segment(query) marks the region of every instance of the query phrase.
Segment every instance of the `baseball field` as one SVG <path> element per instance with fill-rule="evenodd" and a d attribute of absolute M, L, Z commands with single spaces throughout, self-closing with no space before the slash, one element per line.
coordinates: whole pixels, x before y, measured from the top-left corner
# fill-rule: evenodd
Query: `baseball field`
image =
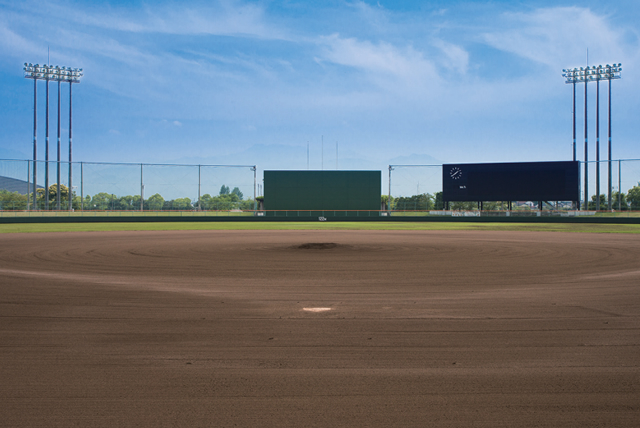
<path fill-rule="evenodd" d="M 277 223 L 272 231 L 252 224 L 207 226 L 145 225 L 0 225 L 0 256 L 0 427 L 112 427 L 116 426 L 185 427 L 638 427 L 640 419 L 640 244 L 637 225 L 421 225 L 346 225 Z"/>

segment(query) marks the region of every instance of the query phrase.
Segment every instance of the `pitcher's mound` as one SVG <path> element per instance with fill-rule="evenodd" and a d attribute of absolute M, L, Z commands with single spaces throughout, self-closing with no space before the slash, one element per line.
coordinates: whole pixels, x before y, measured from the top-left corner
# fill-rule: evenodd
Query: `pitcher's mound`
<path fill-rule="evenodd" d="M 319 250 L 330 249 L 338 247 L 338 244 L 334 243 L 306 243 L 296 247 L 299 249 L 312 249 Z"/>

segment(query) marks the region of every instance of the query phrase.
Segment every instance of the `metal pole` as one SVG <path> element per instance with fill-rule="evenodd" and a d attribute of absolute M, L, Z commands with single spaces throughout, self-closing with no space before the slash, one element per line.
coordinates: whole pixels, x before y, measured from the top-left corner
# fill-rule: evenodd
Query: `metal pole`
<path fill-rule="evenodd" d="M 198 209 L 201 210 L 202 210 L 201 205 L 201 165 L 198 165 Z"/>
<path fill-rule="evenodd" d="M 31 171 L 31 162 L 27 160 L 27 165 L 28 169 L 27 174 L 27 211 L 31 210 L 30 209 L 30 203 L 31 199 L 29 195 L 30 191 L 31 183 L 30 184 L 31 177 L 30 179 L 31 174 L 30 169 Z"/>
<path fill-rule="evenodd" d="M 587 117 L 588 109 L 587 110 L 588 99 L 587 94 L 588 80 L 585 80 L 585 85 L 584 108 L 584 129 L 585 143 L 584 147 L 585 165 L 585 172 L 584 183 L 585 187 L 584 200 L 584 209 L 588 210 L 588 154 L 588 115 Z"/>
<path fill-rule="evenodd" d="M 254 165 L 253 167 L 254 177 L 254 211 L 257 211 L 256 187 L 257 183 L 257 166 Z"/>
<path fill-rule="evenodd" d="M 576 159 L 576 82 L 574 79 L 573 84 L 573 160 L 575 163 Z M 580 209 L 580 201 L 578 201 L 577 208 L 578 209 Z M 576 207 L 575 202 L 573 202 L 574 206 L 574 210 Z"/>
<path fill-rule="evenodd" d="M 618 187 L 619 211 L 622 211 L 621 206 L 622 193 L 621 192 L 621 160 L 618 161 L 619 165 L 619 173 Z"/>
<path fill-rule="evenodd" d="M 389 214 L 388 213 L 389 217 L 391 213 L 391 173 L 392 169 L 393 169 L 391 165 L 389 165 L 389 172 L 388 189 L 388 193 L 387 210 Z"/>
<path fill-rule="evenodd" d="M 81 211 L 83 211 L 84 194 L 83 189 L 83 182 L 84 184 L 83 175 L 83 162 L 80 162 L 81 174 L 81 187 L 80 185 L 81 191 Z"/>
<path fill-rule="evenodd" d="M 600 166 L 599 162 L 600 160 L 599 121 L 599 74 L 596 81 L 597 85 L 596 100 L 596 211 L 600 211 Z"/>
<path fill-rule="evenodd" d="M 46 127 L 45 150 L 45 195 L 44 193 L 45 201 L 45 210 L 49 210 L 49 84 L 48 73 L 46 74 L 47 78 L 45 79 L 46 87 Z"/>
<path fill-rule="evenodd" d="M 142 163 L 140 164 L 141 168 L 141 194 L 140 211 L 143 211 L 144 193 L 143 174 L 143 165 Z"/>
<path fill-rule="evenodd" d="M 68 193 L 69 205 L 68 210 L 71 211 L 73 210 L 72 205 L 72 201 L 73 195 L 72 188 L 72 83 L 70 80 L 69 85 L 69 172 Z"/>
<path fill-rule="evenodd" d="M 57 118 L 57 183 L 56 200 L 57 204 L 56 209 L 59 210 L 61 209 L 61 195 L 60 191 L 61 173 L 61 163 L 60 165 L 61 157 L 61 83 L 58 79 L 58 95 Z"/>
<path fill-rule="evenodd" d="M 573 161 L 576 161 L 576 83 L 574 79 L 573 84 Z"/>
<path fill-rule="evenodd" d="M 611 78 L 609 78 L 608 85 L 609 86 L 608 91 L 608 208 L 610 212 L 612 209 L 612 158 L 611 135 Z"/>
<path fill-rule="evenodd" d="M 36 200 L 37 192 L 37 78 L 34 77 L 34 128 L 33 151 L 33 162 L 34 160 L 33 169 L 33 209 L 36 210 L 37 208 L 37 198 Z"/>

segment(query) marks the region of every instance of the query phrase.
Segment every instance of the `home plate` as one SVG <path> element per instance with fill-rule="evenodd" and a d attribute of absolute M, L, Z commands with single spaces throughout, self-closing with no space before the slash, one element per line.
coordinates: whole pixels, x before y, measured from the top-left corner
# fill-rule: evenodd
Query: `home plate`
<path fill-rule="evenodd" d="M 325 307 L 309 307 L 307 308 L 303 308 L 304 311 L 315 312 L 319 312 L 328 311 L 332 309 L 333 308 Z"/>

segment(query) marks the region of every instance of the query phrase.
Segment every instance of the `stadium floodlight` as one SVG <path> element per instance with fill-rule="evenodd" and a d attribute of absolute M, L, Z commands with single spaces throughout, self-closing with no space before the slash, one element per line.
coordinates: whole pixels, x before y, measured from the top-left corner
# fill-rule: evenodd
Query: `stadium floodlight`
<path fill-rule="evenodd" d="M 562 70 L 562 75 L 565 79 L 565 83 L 573 85 L 573 160 L 576 161 L 576 130 L 575 87 L 576 83 L 585 83 L 585 181 L 585 192 L 584 201 L 585 209 L 588 209 L 588 149 L 587 122 L 587 83 L 595 81 L 597 85 L 596 118 L 596 184 L 597 191 L 596 200 L 596 208 L 599 209 L 599 183 L 600 179 L 599 174 L 599 84 L 602 79 L 608 81 L 608 189 L 608 209 L 612 210 L 612 187 L 611 164 L 611 81 L 621 79 L 622 63 L 612 65 L 608 64 L 604 65 L 582 67 Z"/>
<path fill-rule="evenodd" d="M 69 189 L 72 188 L 72 94 L 72 83 L 80 83 L 80 79 L 84 76 L 82 69 L 67 67 L 54 66 L 47 64 L 43 65 L 28 63 L 24 62 L 24 78 L 34 79 L 34 155 L 33 159 L 34 163 L 33 180 L 33 207 L 36 208 L 37 172 L 37 80 L 45 80 L 47 87 L 47 112 L 48 110 L 48 81 L 54 81 L 58 82 L 58 178 L 57 209 L 60 210 L 60 82 L 69 82 Z M 69 194 L 69 210 L 72 210 L 72 193 L 70 189 Z M 47 141 L 48 139 L 48 125 L 47 127 Z M 47 161 L 48 159 L 48 147 L 47 149 Z M 46 174 L 48 182 L 48 171 Z M 48 112 L 47 114 L 47 123 L 48 121 Z"/>

